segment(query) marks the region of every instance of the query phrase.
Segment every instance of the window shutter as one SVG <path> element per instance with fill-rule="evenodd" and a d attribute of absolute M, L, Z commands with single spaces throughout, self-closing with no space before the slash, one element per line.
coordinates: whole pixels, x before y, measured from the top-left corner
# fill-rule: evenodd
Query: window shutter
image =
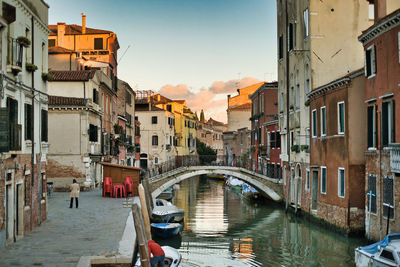
<path fill-rule="evenodd" d="M 388 131 L 389 131 L 389 124 L 388 126 L 389 118 L 388 119 L 389 111 L 389 102 L 383 102 L 382 104 L 381 123 L 381 136 L 382 146 L 385 147 L 387 146 L 389 142 L 389 138 L 390 134 Z"/>
<path fill-rule="evenodd" d="M 376 65 L 376 46 L 374 45 L 371 51 L 371 73 L 372 75 L 376 73 L 377 72 Z"/>
<path fill-rule="evenodd" d="M 41 137 L 41 141 L 47 142 L 48 140 L 48 111 L 46 110 L 42 110 L 41 113 L 42 122 L 41 127 L 41 132 L 42 130 Z"/>
<path fill-rule="evenodd" d="M 364 70 L 365 74 L 364 72 L 365 77 L 368 77 L 368 72 L 367 67 L 368 69 L 367 64 L 368 64 L 367 60 L 368 54 L 366 49 L 364 52 Z"/>
<path fill-rule="evenodd" d="M 9 122 L 8 109 L 6 108 L 0 108 L 0 152 L 8 152 L 10 149 L 9 126 L 8 128 Z"/>
<path fill-rule="evenodd" d="M 396 137 L 395 133 L 396 125 L 396 121 L 395 117 L 396 111 L 395 106 L 395 102 L 393 99 L 391 102 L 391 133 L 391 139 L 390 137 L 391 143 L 396 143 L 395 137 Z"/>

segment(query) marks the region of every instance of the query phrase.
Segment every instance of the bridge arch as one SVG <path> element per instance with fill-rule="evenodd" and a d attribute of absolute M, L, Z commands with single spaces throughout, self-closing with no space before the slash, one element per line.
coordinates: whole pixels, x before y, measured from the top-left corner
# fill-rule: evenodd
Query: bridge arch
<path fill-rule="evenodd" d="M 171 172 L 171 174 L 166 173 L 166 174 L 155 177 L 149 181 L 154 189 L 152 192 L 152 197 L 155 198 L 159 195 L 166 189 L 177 183 L 192 177 L 211 174 L 228 175 L 233 176 L 253 186 L 262 194 L 270 198 L 275 201 L 282 201 L 282 196 L 275 187 L 279 186 L 279 182 L 275 181 L 275 179 L 268 178 L 264 176 L 250 172 L 241 168 L 234 167 L 216 166 L 195 166 L 191 167 L 182 168 L 180 172 Z"/>

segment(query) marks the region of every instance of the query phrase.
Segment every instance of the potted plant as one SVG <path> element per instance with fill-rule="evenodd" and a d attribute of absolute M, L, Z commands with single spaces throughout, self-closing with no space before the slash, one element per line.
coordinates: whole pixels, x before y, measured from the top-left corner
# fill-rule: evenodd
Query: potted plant
<path fill-rule="evenodd" d="M 308 151 L 309 147 L 308 145 L 301 145 L 300 149 L 302 150 L 300 151 Z"/>
<path fill-rule="evenodd" d="M 117 134 L 121 134 L 122 130 L 122 126 L 118 125 L 119 124 L 114 124 L 113 128 L 114 126 L 114 133 Z"/>
<path fill-rule="evenodd" d="M 291 151 L 294 152 L 299 152 L 299 146 L 297 145 L 292 145 L 291 147 Z"/>
<path fill-rule="evenodd" d="M 37 66 L 31 63 L 26 63 L 25 67 L 28 72 L 35 72 L 38 68 Z"/>
<path fill-rule="evenodd" d="M 49 73 L 43 72 L 41 76 L 43 81 L 48 81 L 53 79 L 52 75 L 50 74 L 52 73 Z"/>
<path fill-rule="evenodd" d="M 290 109 L 293 110 L 294 110 L 294 105 L 290 105 Z"/>
<path fill-rule="evenodd" d="M 307 99 L 304 104 L 304 105 L 308 107 L 310 105 L 310 101 L 311 100 Z"/>
<path fill-rule="evenodd" d="M 18 36 L 20 37 L 17 37 L 16 41 L 20 44 L 25 47 L 29 47 L 31 43 L 31 42 L 28 38 L 23 36 Z"/>

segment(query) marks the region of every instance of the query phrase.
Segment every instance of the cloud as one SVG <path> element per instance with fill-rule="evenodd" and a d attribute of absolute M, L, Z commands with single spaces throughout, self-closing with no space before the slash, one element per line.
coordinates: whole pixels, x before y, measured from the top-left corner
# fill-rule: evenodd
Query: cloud
<path fill-rule="evenodd" d="M 240 88 L 246 87 L 259 82 L 261 81 L 257 79 L 252 77 L 244 77 L 244 78 L 240 80 L 234 79 L 236 80 L 230 80 L 226 82 L 221 81 L 217 81 L 212 84 L 208 89 L 216 94 L 220 94 L 236 92 L 237 89 Z"/>
<path fill-rule="evenodd" d="M 239 81 L 240 80 L 230 80 L 226 82 L 220 81 L 213 82 L 210 87 L 201 89 L 197 92 L 193 92 L 192 88 L 184 84 L 172 85 L 168 84 L 161 87 L 159 93 L 171 99 L 185 99 L 189 108 L 193 111 L 199 113 L 203 109 L 208 120 L 211 117 L 216 120 L 227 123 L 227 116 L 226 112 L 227 106 L 227 100 L 216 96 L 236 92 L 237 88 L 242 88 L 260 82 L 258 79 L 251 77 L 245 77 Z"/>

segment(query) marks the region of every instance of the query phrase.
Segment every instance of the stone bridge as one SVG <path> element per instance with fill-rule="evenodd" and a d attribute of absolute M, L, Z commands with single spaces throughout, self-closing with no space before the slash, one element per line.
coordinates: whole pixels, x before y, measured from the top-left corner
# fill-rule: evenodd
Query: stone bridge
<path fill-rule="evenodd" d="M 243 168 L 224 166 L 192 166 L 190 167 L 182 167 L 150 178 L 150 185 L 153 198 L 156 198 L 162 192 L 169 187 L 186 179 L 197 176 L 211 174 L 230 175 L 246 182 L 254 187 L 264 196 L 278 202 L 283 200 L 283 183 L 277 179 L 273 179 L 260 174 L 255 173 Z"/>

